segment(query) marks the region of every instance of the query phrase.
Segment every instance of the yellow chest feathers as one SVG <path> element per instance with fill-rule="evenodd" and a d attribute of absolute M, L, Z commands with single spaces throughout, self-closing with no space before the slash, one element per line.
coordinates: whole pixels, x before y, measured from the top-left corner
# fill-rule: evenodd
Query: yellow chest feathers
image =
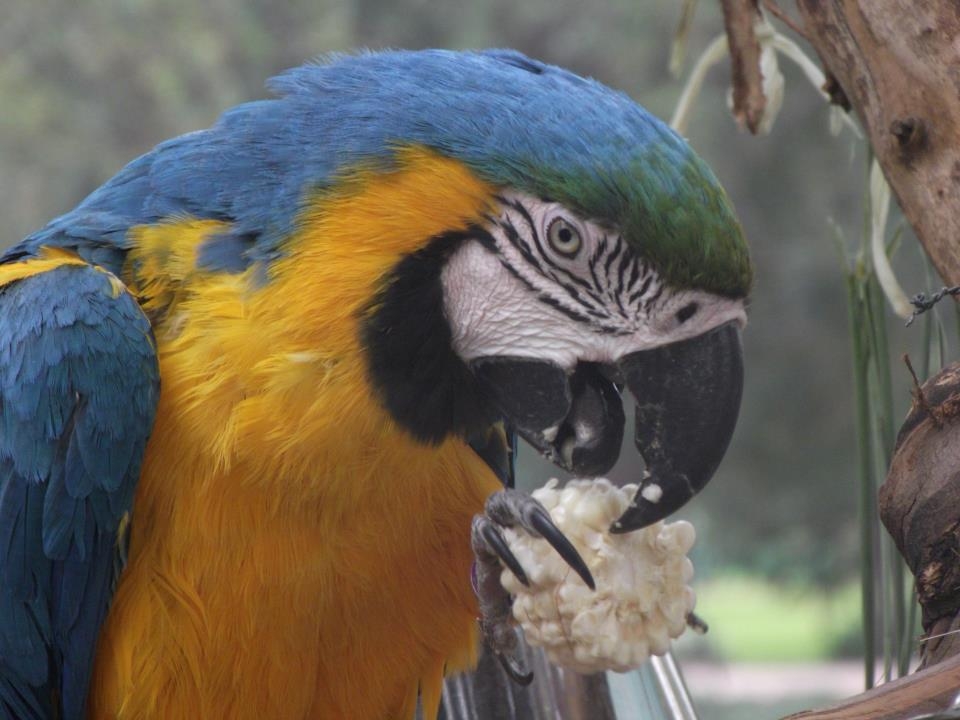
<path fill-rule="evenodd" d="M 319 193 L 301 213 L 292 237 L 281 248 L 283 256 L 264 268 L 257 264 L 238 274 L 208 273 L 197 270 L 197 251 L 204 240 L 230 228 L 217 221 L 188 220 L 134 229 L 126 279 L 144 298 L 145 309 L 157 319 L 156 329 L 163 367 L 163 392 L 177 396 L 186 431 L 209 436 L 208 450 L 222 466 L 247 453 L 261 458 L 266 444 L 278 452 L 298 454 L 296 449 L 309 446 L 312 460 L 328 446 L 341 462 L 343 443 L 362 437 L 369 441 L 394 430 L 370 389 L 358 325 L 391 269 L 433 237 L 464 228 L 487 212 L 493 191 L 457 163 L 417 148 L 400 152 L 397 169 L 386 173 L 360 170 L 344 178 L 335 192 Z"/>
<path fill-rule="evenodd" d="M 130 557 L 101 641 L 91 701 L 94 716 L 155 717 L 279 717 L 370 718 L 410 716 L 419 687 L 428 709 L 437 702 L 443 669 L 470 664 L 475 647 L 474 608 L 470 580 L 469 522 L 499 483 L 461 439 L 449 438 L 434 447 L 417 442 L 393 421 L 369 381 L 359 325 L 389 270 L 431 237 L 475 223 L 487 210 L 492 192 L 456 163 L 420 150 L 407 150 L 391 173 L 360 172 L 308 204 L 278 261 L 235 274 L 197 271 L 197 247 L 226 228 L 223 223 L 188 219 L 135 229 L 126 279 L 155 321 L 162 380 L 161 403 L 135 502 Z"/>

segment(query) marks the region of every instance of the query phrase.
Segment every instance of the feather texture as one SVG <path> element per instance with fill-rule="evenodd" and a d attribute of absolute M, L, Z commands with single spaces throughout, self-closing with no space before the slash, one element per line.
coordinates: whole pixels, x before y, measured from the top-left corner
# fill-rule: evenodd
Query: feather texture
<path fill-rule="evenodd" d="M 712 172 L 677 134 L 624 95 L 601 84 L 510 51 L 462 52 L 432 50 L 332 56 L 326 64 L 308 64 L 274 78 L 269 85 L 281 98 L 248 103 L 228 111 L 213 128 L 170 140 L 131 164 L 72 211 L 29 239 L 28 247 L 59 245 L 76 247 L 84 258 L 118 272 L 129 225 L 156 222 L 177 215 L 233 223 L 227 232 L 211 236 L 201 255 L 208 268 L 236 271 L 256 262 L 268 262 L 281 254 L 310 192 L 338 187 L 344 173 L 364 164 L 386 169 L 397 161 L 396 149 L 411 145 L 426 147 L 461 162 L 485 182 L 561 202 L 585 217 L 619 227 L 627 240 L 671 285 L 743 298 L 749 289 L 751 273 L 746 243 L 728 201 Z"/>
<path fill-rule="evenodd" d="M 486 211 L 492 190 L 459 164 L 427 151 L 408 150 L 393 173 L 365 172 L 351 178 L 338 193 L 322 193 L 306 206 L 283 257 L 271 264 L 269 282 L 259 283 L 254 267 L 238 274 L 206 273 L 195 267 L 196 248 L 225 228 L 217 222 L 176 221 L 133 229 L 128 280 L 143 291 L 146 308 L 163 297 L 164 316 L 156 328 L 164 390 L 136 501 L 128 567 L 120 583 L 101 643 L 91 707 L 93 717 L 269 717 L 356 718 L 409 717 L 422 687 L 424 702 L 435 708 L 444 670 L 469 667 L 476 653 L 475 604 L 470 583 L 469 521 L 500 482 L 464 440 L 450 436 L 437 445 L 420 444 L 390 418 L 368 379 L 360 328 L 364 310 L 391 269 L 426 238 L 466 227 Z"/>
<path fill-rule="evenodd" d="M 426 290 L 417 283 L 394 284 L 405 259 L 463 237 L 487 220 L 503 187 L 563 202 L 583 216 L 621 228 L 627 241 L 670 283 L 742 298 L 750 283 L 750 266 L 739 227 L 715 178 L 682 140 L 621 93 L 515 53 L 422 51 L 347 55 L 285 73 L 270 84 L 280 97 L 235 107 L 209 129 L 167 141 L 133 162 L 72 210 L 0 256 L 0 709 L 19 718 L 49 718 L 58 694 L 67 718 L 80 717 L 94 643 L 98 643 L 88 703 L 91 718 L 392 718 L 412 716 L 419 695 L 427 714 L 436 710 L 443 673 L 471 665 L 476 655 L 476 607 L 470 580 L 469 521 L 500 482 L 464 439 L 440 423 L 415 437 L 392 416 L 373 375 L 364 332 L 395 333 L 390 323 L 370 323 L 377 305 Z M 103 622 L 115 576 L 118 526 L 133 501 L 128 562 Z M 455 429 L 499 456 L 496 444 L 466 420 Z M 420 377 L 443 364 L 429 358 L 411 372 L 380 373 L 379 378 Z M 458 407 L 430 396 L 431 407 Z M 451 375 L 436 387 L 451 393 Z M 164 389 L 157 400 L 157 362 Z"/>
<path fill-rule="evenodd" d="M 158 374 L 149 325 L 136 303 L 110 275 L 66 254 L 54 252 L 41 259 L 0 266 L 0 717 L 46 719 L 56 711 L 62 718 L 82 718 L 97 637 L 106 610 L 113 579 L 117 527 L 130 506 L 157 399 Z"/>

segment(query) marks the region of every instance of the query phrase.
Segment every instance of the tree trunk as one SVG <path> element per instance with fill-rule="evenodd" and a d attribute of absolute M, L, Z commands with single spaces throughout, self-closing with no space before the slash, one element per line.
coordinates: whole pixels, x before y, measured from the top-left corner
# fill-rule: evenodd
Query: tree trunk
<path fill-rule="evenodd" d="M 860 120 L 877 157 L 905 215 L 947 285 L 960 285 L 960 39 L 960 1 L 946 0 L 796 0 L 808 40 L 816 50 L 826 70 Z"/>
<path fill-rule="evenodd" d="M 920 647 L 921 668 L 930 667 L 960 652 L 960 635 L 956 631 L 960 618 L 960 362 L 942 370 L 916 390 L 913 406 L 899 433 L 887 478 L 880 490 L 879 507 L 882 520 L 915 577 L 925 638 Z"/>
<path fill-rule="evenodd" d="M 856 113 L 888 181 L 915 232 L 946 285 L 960 285 L 960 0 L 796 0 L 805 36 L 819 56 L 828 77 L 825 89 L 834 103 Z M 792 715 L 791 720 L 896 720 L 950 708 L 960 687 L 960 634 L 949 633 L 960 625 L 960 459 L 960 365 L 918 389 L 914 408 L 899 436 L 896 455 L 880 498 L 881 514 L 917 580 L 927 638 L 923 650 L 924 670 L 850 699 L 830 709 Z M 732 57 L 749 58 L 755 40 L 749 30 L 759 0 L 722 0 Z M 734 94 L 737 117 L 750 118 L 750 90 L 759 83 L 746 72 L 734 73 L 734 83 L 746 85 Z M 781 18 L 785 15 L 773 0 L 762 3 Z"/>

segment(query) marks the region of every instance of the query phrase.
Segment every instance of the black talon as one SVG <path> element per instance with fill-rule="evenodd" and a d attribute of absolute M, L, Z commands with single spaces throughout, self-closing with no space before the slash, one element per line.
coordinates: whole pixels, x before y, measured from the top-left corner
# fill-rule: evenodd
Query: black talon
<path fill-rule="evenodd" d="M 497 652 L 496 656 L 507 675 L 516 683 L 522 686 L 528 686 L 532 681 L 535 674 L 531 671 L 525 672 L 517 665 L 515 665 L 513 660 L 505 655 Z"/>
<path fill-rule="evenodd" d="M 503 536 L 497 527 L 491 523 L 485 523 L 481 529 L 481 534 L 488 545 L 524 586 L 529 587 L 530 583 L 528 578 L 520 563 L 510 549 L 508 544 Z"/>
<path fill-rule="evenodd" d="M 553 522 L 546 510 L 538 506 L 530 510 L 529 519 L 530 526 L 538 532 L 558 553 L 582 579 L 591 590 L 596 590 L 595 582 L 589 569 L 577 550 L 557 526 Z"/>
<path fill-rule="evenodd" d="M 590 589 L 595 590 L 595 582 L 586 564 L 574 546 L 554 523 L 546 509 L 528 494 L 512 489 L 505 489 L 490 495 L 485 506 L 485 513 L 474 517 L 471 529 L 471 542 L 476 560 L 474 582 L 480 610 L 479 624 L 486 645 L 497 657 L 506 674 L 519 685 L 527 685 L 533 680 L 534 672 L 526 672 L 517 656 L 518 636 L 512 622 L 510 597 L 499 581 L 504 564 L 523 585 L 530 587 L 529 579 L 504 537 L 502 528 L 514 527 L 533 536 L 545 539 L 579 576 Z"/>

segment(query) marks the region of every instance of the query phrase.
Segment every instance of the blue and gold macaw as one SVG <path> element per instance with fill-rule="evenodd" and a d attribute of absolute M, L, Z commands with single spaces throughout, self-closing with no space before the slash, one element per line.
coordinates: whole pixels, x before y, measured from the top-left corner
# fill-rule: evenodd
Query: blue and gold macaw
<path fill-rule="evenodd" d="M 680 138 L 621 93 L 511 51 L 366 53 L 294 69 L 271 82 L 278 97 L 235 107 L 210 129 L 174 138 L 134 161 L 75 208 L 2 255 L 0 267 L 0 718 L 411 718 L 419 697 L 428 718 L 436 713 L 443 675 L 473 663 L 481 628 L 495 651 L 510 655 L 489 573 L 478 580 L 474 556 L 517 564 L 502 539 L 501 526 L 515 524 L 547 537 L 587 581 L 591 579 L 575 551 L 527 497 L 503 487 L 516 434 L 558 464 L 578 474 L 602 474 L 617 458 L 625 420 L 618 390 L 625 386 L 638 399 L 636 444 L 649 468 L 634 504 L 612 529 L 621 533 L 649 524 L 678 508 L 706 484 L 724 453 L 738 413 L 742 374 L 739 336 L 752 272 L 741 230 L 714 175 Z"/>

